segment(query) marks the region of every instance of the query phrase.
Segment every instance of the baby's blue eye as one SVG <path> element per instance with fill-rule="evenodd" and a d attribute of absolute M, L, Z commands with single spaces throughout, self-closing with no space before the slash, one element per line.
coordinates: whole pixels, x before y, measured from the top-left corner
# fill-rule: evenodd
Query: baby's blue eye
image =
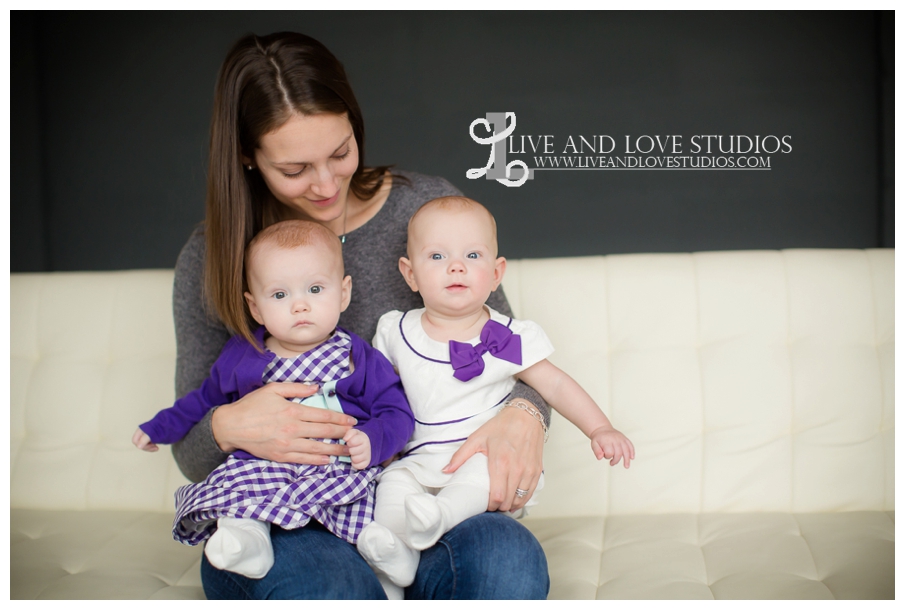
<path fill-rule="evenodd" d="M 442 259 L 442 255 L 438 253 L 434 253 L 429 257 L 433 260 L 440 260 Z"/>
<path fill-rule="evenodd" d="M 273 297 L 276 299 L 282 299 L 286 297 L 286 293 L 282 291 L 279 291 L 274 293 Z"/>
<path fill-rule="evenodd" d="M 471 259 L 475 259 L 479 258 L 479 253 L 475 252 L 472 252 L 467 254 L 467 258 Z"/>
<path fill-rule="evenodd" d="M 309 292 L 313 294 L 318 294 L 324 289 L 320 286 L 316 285 L 309 288 Z"/>

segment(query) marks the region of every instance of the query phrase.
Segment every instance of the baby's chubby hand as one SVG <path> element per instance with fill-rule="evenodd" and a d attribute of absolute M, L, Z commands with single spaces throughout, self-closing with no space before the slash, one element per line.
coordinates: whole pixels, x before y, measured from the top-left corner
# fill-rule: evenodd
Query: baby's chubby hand
<path fill-rule="evenodd" d="M 132 440 L 133 444 L 139 449 L 150 452 L 154 452 L 158 450 L 158 446 L 152 442 L 149 436 L 139 428 L 138 428 L 133 435 Z"/>
<path fill-rule="evenodd" d="M 634 447 L 630 440 L 620 432 L 608 425 L 604 425 L 594 430 L 590 435 L 592 450 L 598 460 L 605 458 L 610 460 L 611 466 L 615 466 L 622 458 L 625 468 L 629 468 L 631 460 L 635 459 L 635 454 Z"/>
<path fill-rule="evenodd" d="M 343 438 L 349 450 L 353 468 L 360 470 L 366 469 L 370 465 L 371 457 L 371 447 L 370 440 L 367 435 L 359 430 L 353 428 L 348 431 Z"/>

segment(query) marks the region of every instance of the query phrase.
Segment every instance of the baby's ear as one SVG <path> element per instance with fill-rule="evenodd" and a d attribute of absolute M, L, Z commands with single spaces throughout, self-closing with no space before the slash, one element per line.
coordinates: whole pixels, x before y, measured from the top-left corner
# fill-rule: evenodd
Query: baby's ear
<path fill-rule="evenodd" d="M 342 299 L 340 311 L 342 312 L 346 310 L 350 303 L 351 298 L 352 286 L 352 279 L 350 275 L 346 275 L 343 279 L 342 284 Z"/>
<path fill-rule="evenodd" d="M 250 312 L 252 316 L 259 324 L 263 325 L 264 323 L 263 319 L 253 297 L 250 292 L 245 292 L 244 296 L 248 305 Z"/>
<path fill-rule="evenodd" d="M 494 273 L 494 281 L 493 290 L 495 291 L 499 286 L 504 276 L 506 268 L 507 262 L 504 257 L 498 257 L 495 262 Z"/>
<path fill-rule="evenodd" d="M 399 270 L 406 282 L 413 292 L 418 292 L 417 283 L 414 276 L 412 264 L 408 258 L 404 257 L 400 257 L 398 264 L 399 266 Z"/>

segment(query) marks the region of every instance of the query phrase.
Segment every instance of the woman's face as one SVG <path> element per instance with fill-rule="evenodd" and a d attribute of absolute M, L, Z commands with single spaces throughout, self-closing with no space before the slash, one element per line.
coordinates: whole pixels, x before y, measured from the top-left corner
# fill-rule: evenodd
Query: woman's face
<path fill-rule="evenodd" d="M 346 207 L 351 179 L 358 165 L 358 147 L 347 115 L 324 114 L 313 115 L 293 114 L 289 120 L 275 131 L 262 137 L 252 163 L 260 173 L 272 194 L 290 210 L 292 217 L 315 221 L 327 225 L 341 218 Z M 342 226 L 330 228 L 342 231 Z"/>

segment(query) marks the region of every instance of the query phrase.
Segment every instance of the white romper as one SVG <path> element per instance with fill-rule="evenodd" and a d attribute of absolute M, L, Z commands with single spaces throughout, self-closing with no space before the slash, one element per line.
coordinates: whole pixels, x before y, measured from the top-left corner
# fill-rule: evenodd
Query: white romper
<path fill-rule="evenodd" d="M 385 472 L 401 469 L 409 470 L 421 485 L 431 488 L 441 488 L 449 484 L 453 475 L 459 480 L 464 476 L 489 490 L 489 477 L 485 455 L 477 453 L 453 474 L 443 474 L 442 469 L 468 436 L 495 415 L 502 407 L 516 382 L 514 375 L 548 357 L 553 351 L 552 344 L 542 329 L 534 322 L 513 319 L 487 307 L 491 320 L 508 328 L 521 337 L 521 363 L 517 364 L 496 357 L 489 353 L 483 354 L 484 371 L 466 382 L 453 377 L 449 344 L 433 340 L 424 332 L 421 321 L 424 308 L 406 312 L 393 311 L 381 316 L 373 343 L 376 348 L 385 354 L 398 371 L 415 417 L 414 433 L 404 450 L 403 457 L 388 466 Z M 467 342 L 473 346 L 481 342 L 479 336 Z M 542 477 L 536 490 L 542 489 Z"/>

